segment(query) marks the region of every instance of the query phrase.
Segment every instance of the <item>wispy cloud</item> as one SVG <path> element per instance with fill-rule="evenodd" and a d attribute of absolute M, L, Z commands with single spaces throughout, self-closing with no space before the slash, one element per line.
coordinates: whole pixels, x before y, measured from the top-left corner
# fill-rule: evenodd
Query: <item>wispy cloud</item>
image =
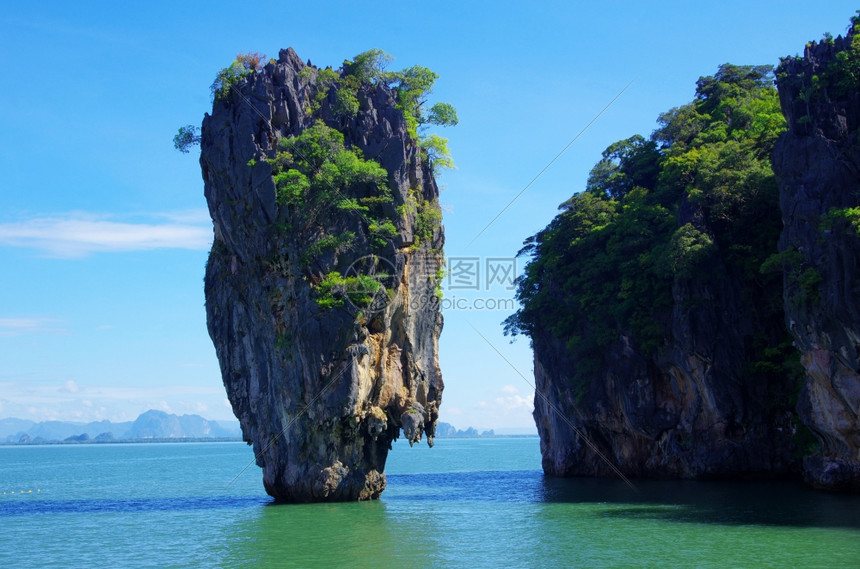
<path fill-rule="evenodd" d="M 224 390 L 215 380 L 205 385 L 128 386 L 102 385 L 91 385 L 83 381 L 57 379 L 57 381 L 34 384 L 28 381 L 0 381 L 0 417 L 14 417 L 36 421 L 55 420 L 88 421 L 106 419 L 117 421 L 132 420 L 147 409 L 159 409 L 178 414 L 203 413 L 210 419 L 231 418 L 229 402 L 225 405 Z"/>
<path fill-rule="evenodd" d="M 494 428 L 504 425 L 520 428 L 525 427 L 530 427 L 534 424 L 532 417 L 534 393 L 529 393 L 522 395 L 517 387 L 513 385 L 506 385 L 494 393 L 495 397 L 477 402 L 469 414 L 476 424 L 492 426 Z"/>
<path fill-rule="evenodd" d="M 0 337 L 6 337 L 19 336 L 27 334 L 50 333 L 61 334 L 69 332 L 62 325 L 62 321 L 54 318 L 0 318 Z"/>
<path fill-rule="evenodd" d="M 23 221 L 0 224 L 0 245 L 36 249 L 52 257 L 77 258 L 100 252 L 124 252 L 171 248 L 205 250 L 211 243 L 212 231 L 206 210 L 190 210 L 149 216 L 149 220 L 140 222 L 118 221 L 115 216 L 102 216 L 78 212 L 51 216 L 38 217 Z"/>

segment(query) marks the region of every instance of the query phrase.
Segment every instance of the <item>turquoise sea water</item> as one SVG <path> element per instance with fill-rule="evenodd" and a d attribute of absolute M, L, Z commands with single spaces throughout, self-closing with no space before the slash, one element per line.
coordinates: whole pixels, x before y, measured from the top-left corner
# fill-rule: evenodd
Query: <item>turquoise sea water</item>
<path fill-rule="evenodd" d="M 230 483 L 253 457 L 250 448 L 241 443 L 209 443 L 0 447 L 0 567 L 666 567 L 779 567 L 860 568 L 860 497 L 823 494 L 794 483 L 636 482 L 637 492 L 614 480 L 546 479 L 541 475 L 537 438 L 439 439 L 434 449 L 397 443 L 388 460 L 388 487 L 380 502 L 273 506 L 263 491 L 259 469 L 254 466 Z"/>

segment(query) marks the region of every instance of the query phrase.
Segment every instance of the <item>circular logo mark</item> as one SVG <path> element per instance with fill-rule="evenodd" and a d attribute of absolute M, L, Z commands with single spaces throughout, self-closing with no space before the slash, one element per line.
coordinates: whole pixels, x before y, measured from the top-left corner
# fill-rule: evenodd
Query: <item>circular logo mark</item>
<path fill-rule="evenodd" d="M 396 269 L 394 265 L 386 259 L 373 255 L 366 255 L 355 260 L 345 271 L 344 277 L 347 284 L 344 291 L 344 297 L 353 308 L 366 314 L 377 312 L 384 309 L 390 302 L 395 288 Z"/>

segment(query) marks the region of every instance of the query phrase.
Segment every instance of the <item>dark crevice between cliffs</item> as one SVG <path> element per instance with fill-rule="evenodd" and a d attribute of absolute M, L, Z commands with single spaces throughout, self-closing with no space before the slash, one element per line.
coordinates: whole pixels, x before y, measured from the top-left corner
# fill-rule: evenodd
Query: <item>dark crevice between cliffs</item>
<path fill-rule="evenodd" d="M 336 71 L 303 63 L 291 48 L 266 63 L 249 54 L 221 72 L 213 87 L 213 110 L 202 122 L 200 160 L 215 237 L 206 269 L 205 284 L 207 322 L 231 405 L 263 471 L 264 489 L 278 501 L 299 502 L 378 498 L 385 486 L 384 466 L 388 452 L 402 430 L 411 444 L 425 437 L 431 447 L 444 387 L 438 363 L 438 339 L 443 323 L 435 297 L 441 267 L 444 238 L 431 157 L 414 132 L 422 84 L 409 91 L 403 74 L 396 85 L 382 77 L 376 50 Z"/>
<path fill-rule="evenodd" d="M 857 304 L 860 213 L 860 38 L 854 25 L 847 36 L 809 44 L 803 58 L 786 58 L 777 70 L 778 94 L 771 67 L 722 65 L 715 75 L 698 80 L 695 101 L 660 115 L 658 128 L 648 139 L 638 135 L 611 145 L 591 172 L 585 189 L 560 206 L 561 213 L 542 231 L 527 240 L 521 253 L 531 257 L 518 286 L 521 309 L 505 321 L 507 333 L 529 335 L 534 349 L 536 390 L 534 415 L 541 440 L 543 470 L 551 476 L 616 476 L 604 456 L 626 476 L 693 479 L 801 478 L 822 489 L 860 490 L 860 358 L 860 308 Z M 565 422 L 569 420 L 597 448 L 597 452 Z"/>

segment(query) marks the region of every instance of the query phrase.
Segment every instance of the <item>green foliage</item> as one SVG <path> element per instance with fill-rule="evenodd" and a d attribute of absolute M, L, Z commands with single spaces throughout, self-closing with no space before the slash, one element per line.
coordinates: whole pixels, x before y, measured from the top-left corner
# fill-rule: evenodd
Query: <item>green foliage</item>
<path fill-rule="evenodd" d="M 344 277 L 337 271 L 332 271 L 325 276 L 316 288 L 316 296 L 315 301 L 320 308 L 327 309 L 342 307 L 347 299 L 354 305 L 358 307 L 367 307 L 372 303 L 375 295 L 382 287 L 379 281 L 367 275 L 363 275 Z M 376 275 L 380 277 L 385 275 Z"/>
<path fill-rule="evenodd" d="M 279 204 L 294 205 L 301 204 L 310 187 L 310 182 L 306 175 L 297 169 L 290 169 L 277 173 L 274 177 L 277 200 Z"/>
<path fill-rule="evenodd" d="M 408 129 L 413 138 L 417 138 L 417 126 L 425 121 L 422 112 L 423 107 L 435 81 L 439 76 L 434 72 L 424 67 L 416 65 L 398 72 L 388 73 L 387 78 L 394 88 L 397 98 L 398 105 L 403 111 L 407 121 Z"/>
<path fill-rule="evenodd" d="M 314 224 L 327 224 L 335 212 L 353 213 L 367 228 L 369 239 L 374 247 L 381 248 L 399 233 L 396 228 L 384 215 L 383 207 L 392 202 L 391 191 L 387 184 L 388 174 L 377 162 L 363 158 L 359 149 L 345 147 L 343 134 L 319 121 L 298 136 L 279 141 L 279 151 L 274 158 L 267 160 L 272 166 L 278 204 L 291 208 L 294 221 L 291 226 L 307 227 Z M 340 250 L 354 243 L 355 233 L 348 231 L 337 236 L 327 235 L 308 244 L 302 255 L 303 265 L 309 265 L 325 250 Z"/>
<path fill-rule="evenodd" d="M 454 167 L 447 146 L 447 140 L 437 135 L 419 136 L 419 130 L 423 125 L 454 126 L 459 122 L 455 108 L 450 103 L 436 102 L 425 112 L 424 108 L 438 74 L 424 67 L 416 65 L 399 71 L 386 71 L 386 67 L 394 59 L 382 50 L 372 49 L 356 55 L 352 60 L 344 60 L 341 74 L 329 69 L 317 70 L 316 90 L 310 102 L 310 109 L 313 113 L 320 109 L 329 94 L 333 92 L 332 113 L 340 120 L 348 120 L 356 116 L 360 108 L 358 93 L 366 85 L 385 84 L 394 91 L 398 107 L 403 113 L 409 135 L 420 143 L 435 173 L 440 169 Z M 306 67 L 299 74 L 303 80 L 309 81 L 313 73 L 312 68 Z"/>
<path fill-rule="evenodd" d="M 333 106 L 333 111 L 337 116 L 349 118 L 356 116 L 359 110 L 359 102 L 357 96 L 349 90 L 345 89 L 337 89 L 335 93 L 335 102 Z"/>
<path fill-rule="evenodd" d="M 833 85 L 836 96 L 844 97 L 855 93 L 860 85 L 860 22 L 854 16 L 852 20 L 852 28 L 853 36 L 849 49 L 837 52 L 834 61 L 829 64 L 825 73 L 827 82 Z"/>
<path fill-rule="evenodd" d="M 763 263 L 760 268 L 760 272 L 764 274 L 782 272 L 788 270 L 796 270 L 802 263 L 804 259 L 803 254 L 793 247 L 789 247 L 781 252 L 771 254 Z"/>
<path fill-rule="evenodd" d="M 403 112 L 407 125 L 407 129 L 413 139 L 419 139 L 418 130 L 421 125 L 454 126 L 459 122 L 455 108 L 448 103 L 436 102 L 425 115 L 424 108 L 438 74 L 422 66 L 417 65 L 395 72 L 388 72 L 383 75 L 385 82 L 395 91 L 398 106 Z"/>
<path fill-rule="evenodd" d="M 459 122 L 456 110 L 450 103 L 437 102 L 432 106 L 425 120 L 426 123 L 441 126 L 456 126 Z"/>
<path fill-rule="evenodd" d="M 832 61 L 823 70 L 811 75 L 792 78 L 800 81 L 798 92 L 798 98 L 806 103 L 823 98 L 831 99 L 848 98 L 856 95 L 860 81 L 860 19 L 856 15 L 851 18 L 849 29 L 850 45 L 845 49 L 839 50 Z M 789 81 L 788 66 L 798 59 L 784 58 L 777 70 L 777 75 L 781 83 Z M 835 42 L 830 34 L 825 34 L 822 42 L 835 46 Z M 808 114 L 797 119 L 798 124 L 808 124 L 810 120 Z"/>
<path fill-rule="evenodd" d="M 820 284 L 822 280 L 822 276 L 816 268 L 809 266 L 805 255 L 793 247 L 789 247 L 782 251 L 771 255 L 762 264 L 760 270 L 762 274 L 774 273 L 784 275 L 785 281 L 786 299 L 791 306 L 804 306 L 810 303 L 816 303 L 820 301 Z"/>
<path fill-rule="evenodd" d="M 355 233 L 348 231 L 336 236 L 334 235 L 325 235 L 317 241 L 311 244 L 302 252 L 301 259 L 303 265 L 308 265 L 325 251 L 337 251 L 351 246 L 355 239 Z"/>
<path fill-rule="evenodd" d="M 621 198 L 636 186 L 649 188 L 653 188 L 659 171 L 659 160 L 660 156 L 656 142 L 645 140 L 640 134 L 610 145 L 602 154 L 602 158 L 591 171 L 586 186 L 586 191 L 616 199 Z"/>
<path fill-rule="evenodd" d="M 364 159 L 359 149 L 346 149 L 343 134 L 319 121 L 298 136 L 281 140 L 279 144 L 279 151 L 275 158 L 268 161 L 272 164 L 278 202 L 283 205 L 302 206 L 306 204 L 333 203 L 341 205 L 343 209 L 362 209 L 357 202 L 349 202 L 350 192 L 358 187 L 384 197 L 390 196 L 390 191 L 387 187 L 387 171 L 374 161 Z"/>
<path fill-rule="evenodd" d="M 831 208 L 822 218 L 819 227 L 823 230 L 840 230 L 849 234 L 860 236 L 860 207 L 848 207 L 846 208 Z"/>
<path fill-rule="evenodd" d="M 188 153 L 191 147 L 198 145 L 201 141 L 201 137 L 199 131 L 195 125 L 188 125 L 179 128 L 177 133 L 173 139 L 174 148 L 183 153 Z"/>
<path fill-rule="evenodd" d="M 360 102 L 370 89 L 383 85 L 391 89 L 408 125 L 409 134 L 421 145 L 422 155 L 434 170 L 453 166 L 446 139 L 434 134 L 419 137 L 417 132 L 420 125 L 452 126 L 458 122 L 455 109 L 447 103 L 435 103 L 425 115 L 426 101 L 437 75 L 426 68 L 415 66 L 396 72 L 385 71 L 391 57 L 375 48 L 344 62 L 340 71 L 305 67 L 297 75 L 308 87 L 307 111 L 325 116 L 329 124 L 319 120 L 297 136 L 280 140 L 277 153 L 266 161 L 271 165 L 277 203 L 284 208 L 279 214 L 287 217 L 282 225 L 300 233 L 307 242 L 300 259 L 305 266 L 326 271 L 324 277 L 313 277 L 317 304 L 323 308 L 340 308 L 348 298 L 355 306 L 369 304 L 381 285 L 369 277 L 345 277 L 337 271 L 329 271 L 327 252 L 334 252 L 335 263 L 339 251 L 355 246 L 357 235 L 361 235 L 374 250 L 388 250 L 399 237 L 407 204 L 394 208 L 394 198 L 388 184 L 388 173 L 375 161 L 365 159 L 358 148 L 347 147 L 343 133 L 360 110 Z M 416 240 L 423 238 L 430 240 L 441 222 L 441 214 L 437 203 L 421 202 L 410 196 L 415 213 Z M 352 218 L 344 228 L 344 212 Z M 237 67 L 232 77 L 244 73 Z"/>
<path fill-rule="evenodd" d="M 414 245 L 416 247 L 422 242 L 428 242 L 432 241 L 433 234 L 439 228 L 442 218 L 442 213 L 437 200 L 431 201 L 424 200 L 416 204 L 416 216 L 413 231 L 415 240 Z"/>
<path fill-rule="evenodd" d="M 804 270 L 797 279 L 798 284 L 803 292 L 806 301 L 815 304 L 820 303 L 820 285 L 823 279 L 821 273 L 815 268 L 809 267 Z"/>
<path fill-rule="evenodd" d="M 436 299 L 440 301 L 443 299 L 444 295 L 443 291 L 441 287 L 443 281 L 446 275 L 446 270 L 441 265 L 440 268 L 436 270 L 432 278 L 434 286 L 434 295 Z"/>
<path fill-rule="evenodd" d="M 693 276 L 702 263 L 714 254 L 715 248 L 712 238 L 690 223 L 686 223 L 674 232 L 670 241 L 666 259 L 669 265 L 668 269 L 675 275 L 687 278 Z"/>
<path fill-rule="evenodd" d="M 390 219 L 382 221 L 372 221 L 368 224 L 368 228 L 371 244 L 378 249 L 383 248 L 388 242 L 400 233 Z"/>
<path fill-rule="evenodd" d="M 431 134 L 420 139 L 420 145 L 425 154 L 434 174 L 438 174 L 439 170 L 444 169 L 454 169 L 455 166 L 448 147 L 448 139 L 442 137 L 435 134 Z"/>
<path fill-rule="evenodd" d="M 344 61 L 343 67 L 345 76 L 354 77 L 359 84 L 364 83 L 375 84 L 386 79 L 385 69 L 389 63 L 393 60 L 393 57 L 382 50 L 378 49 L 372 49 L 356 55 L 351 61 Z"/>
<path fill-rule="evenodd" d="M 785 128 L 769 67 L 724 65 L 714 75 L 698 80 L 695 101 L 662 114 L 650 139 L 637 135 L 610 145 L 589 175 L 584 192 L 576 194 L 560 206 L 561 211 L 546 228 L 527 240 L 520 254 L 531 256 L 518 283 L 519 311 L 505 320 L 505 333 L 554 338 L 564 344 L 573 363 L 569 388 L 583 395 L 590 379 L 602 368 L 604 354 L 622 336 L 643 354 L 655 354 L 669 335 L 668 325 L 674 313 L 673 286 L 678 282 L 730 277 L 742 283 L 744 297 L 762 325 L 782 331 L 781 274 L 762 271 L 766 259 L 771 269 L 787 261 L 787 256 L 771 260 L 781 228 L 777 187 L 769 160 L 775 141 Z M 763 356 L 762 351 L 773 346 L 770 338 L 761 341 L 751 361 L 765 362 L 757 369 L 763 372 L 768 364 L 780 365 L 786 354 Z"/>
<path fill-rule="evenodd" d="M 262 69 L 262 61 L 267 57 L 256 52 L 248 52 L 244 54 L 239 53 L 234 61 L 227 67 L 220 70 L 216 75 L 215 79 L 210 87 L 211 95 L 213 102 L 227 97 L 234 85 L 238 83 L 241 79 Z"/>

